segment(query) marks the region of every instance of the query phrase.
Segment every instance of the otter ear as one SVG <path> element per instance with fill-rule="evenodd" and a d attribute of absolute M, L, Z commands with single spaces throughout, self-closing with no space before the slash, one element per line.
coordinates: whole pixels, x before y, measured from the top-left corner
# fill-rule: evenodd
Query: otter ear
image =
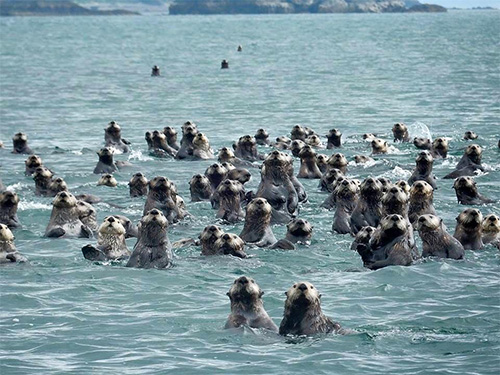
<path fill-rule="evenodd" d="M 259 291 L 259 298 L 263 296 L 264 295 L 264 291 L 260 290 Z"/>
<path fill-rule="evenodd" d="M 284 294 L 287 296 L 288 296 L 288 292 L 287 290 Z"/>
<path fill-rule="evenodd" d="M 233 142 L 232 147 L 235 151 L 237 147 L 237 145 L 238 144 L 234 143 Z"/>
<path fill-rule="evenodd" d="M 318 297 L 318 299 L 321 299 L 321 296 L 323 295 L 319 294 Z"/>
<path fill-rule="evenodd" d="M 229 292 L 226 293 L 226 294 L 229 298 L 231 301 L 231 296 Z"/>

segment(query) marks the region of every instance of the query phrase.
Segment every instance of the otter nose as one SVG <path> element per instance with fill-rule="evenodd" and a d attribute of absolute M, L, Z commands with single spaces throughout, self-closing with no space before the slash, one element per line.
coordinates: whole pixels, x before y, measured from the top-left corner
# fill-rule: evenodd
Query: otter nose
<path fill-rule="evenodd" d="M 278 156 L 279 154 L 279 152 L 277 151 L 273 151 L 272 154 L 274 156 Z"/>
<path fill-rule="evenodd" d="M 399 221 L 399 217 L 396 215 L 392 215 L 391 218 L 392 221 Z"/>
<path fill-rule="evenodd" d="M 260 200 L 260 199 L 256 201 L 256 204 L 259 205 L 263 205 L 264 202 L 262 201 L 264 200 Z"/>
<path fill-rule="evenodd" d="M 367 181 L 368 184 L 370 184 L 374 183 L 374 179 L 373 178 L 369 178 Z"/>
<path fill-rule="evenodd" d="M 472 216 L 478 216 L 478 212 L 475 210 L 474 209 L 471 213 Z"/>
<path fill-rule="evenodd" d="M 115 218 L 112 216 L 108 218 L 108 222 L 112 223 L 115 222 Z"/>
<path fill-rule="evenodd" d="M 228 240 L 230 239 L 230 235 L 228 234 L 224 234 L 222 238 L 227 241 Z"/>
<path fill-rule="evenodd" d="M 249 283 L 249 279 L 248 281 L 247 277 L 243 276 L 244 277 L 240 277 L 238 281 L 239 283 L 244 285 Z"/>
<path fill-rule="evenodd" d="M 490 216 L 489 219 L 489 221 L 493 222 L 496 221 L 496 217 L 494 216 Z"/>
<path fill-rule="evenodd" d="M 349 183 L 349 181 L 347 180 L 343 180 L 342 183 L 342 185 L 347 186 Z"/>
<path fill-rule="evenodd" d="M 425 217 L 421 216 L 420 216 L 418 220 L 420 222 L 425 222 Z"/>
<path fill-rule="evenodd" d="M 303 283 L 301 283 L 298 287 L 299 290 L 303 291 L 307 290 L 307 285 Z"/>
<path fill-rule="evenodd" d="M 394 194 L 396 194 L 398 192 L 398 188 L 396 187 L 392 187 L 394 188 L 391 188 L 390 192 Z"/>
<path fill-rule="evenodd" d="M 212 227 L 211 225 L 208 229 L 209 231 L 214 232 L 216 229 L 216 227 L 212 225 Z"/>
<path fill-rule="evenodd" d="M 68 196 L 66 192 L 61 192 L 60 195 L 60 197 L 65 198 Z"/>
<path fill-rule="evenodd" d="M 151 210 L 150 214 L 154 216 L 156 216 L 160 214 L 160 212 L 156 209 L 152 209 L 154 210 Z"/>

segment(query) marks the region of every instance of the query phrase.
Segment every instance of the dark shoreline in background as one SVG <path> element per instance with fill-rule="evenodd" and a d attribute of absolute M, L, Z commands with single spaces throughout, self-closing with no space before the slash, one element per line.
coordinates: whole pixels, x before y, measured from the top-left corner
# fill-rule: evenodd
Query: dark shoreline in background
<path fill-rule="evenodd" d="M 125 15 L 140 15 L 140 13 L 123 10 L 101 10 L 85 8 L 71 1 L 63 1 L 29 0 L 24 1 L 18 0 L 0 0 L 0 16 L 94 16 Z"/>

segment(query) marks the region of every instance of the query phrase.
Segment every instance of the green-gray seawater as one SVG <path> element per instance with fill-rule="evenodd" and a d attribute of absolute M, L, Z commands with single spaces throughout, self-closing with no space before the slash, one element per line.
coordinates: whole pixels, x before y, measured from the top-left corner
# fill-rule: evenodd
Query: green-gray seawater
<path fill-rule="evenodd" d="M 145 199 L 129 199 L 127 181 L 138 170 L 150 178 L 163 174 L 176 183 L 193 217 L 169 229 L 170 240 L 197 236 L 206 225 L 217 222 L 208 202 L 190 203 L 188 181 L 194 173 L 202 173 L 211 162 L 160 160 L 149 157 L 144 132 L 194 121 L 216 150 L 263 126 L 275 137 L 289 133 L 294 124 L 308 125 L 324 136 L 333 126 L 343 131 L 345 144 L 341 150 L 351 162 L 355 154 L 370 154 L 369 145 L 361 140 L 362 133 L 376 133 L 397 148 L 368 167 L 349 165 L 349 175 L 361 179 L 369 175 L 408 179 L 417 151 L 412 144 L 393 144 L 390 127 L 399 120 L 411 125 L 412 133 L 450 137 L 450 157 L 434 161 L 434 173 L 440 178 L 452 170 L 469 142 L 461 139 L 467 129 L 478 133 L 488 171 L 475 179 L 483 195 L 500 200 L 499 101 L 500 73 L 500 11 L 464 11 L 435 14 L 247 16 L 0 18 L 0 139 L 6 147 L 0 150 L 1 180 L 21 197 L 19 217 L 23 227 L 14 231 L 17 247 L 31 262 L 0 268 L 0 374 L 295 374 L 496 374 L 500 365 L 499 251 L 490 245 L 479 251 L 467 251 L 465 261 L 423 260 L 410 267 L 390 267 L 376 271 L 365 270 L 358 254 L 349 249 L 352 237 L 331 233 L 333 213 L 318 207 L 327 195 L 317 190 L 318 180 L 302 180 L 310 196 L 299 215 L 314 224 L 313 244 L 290 251 L 249 248 L 250 258 L 199 257 L 200 248 L 188 247 L 175 251 L 175 267 L 168 270 L 127 269 L 120 265 L 94 264 L 83 259 L 81 247 L 96 240 L 42 238 L 50 216 L 51 198 L 35 197 L 33 179 L 24 176 L 24 155 L 11 155 L 11 138 L 17 131 L 27 132 L 33 150 L 56 175 L 64 178 L 73 192 L 97 194 L 104 202 L 96 205 L 99 223 L 106 215 L 121 213 L 138 222 Z M 235 278 L 243 274 L 253 277 L 264 291 L 264 306 L 277 325 L 281 320 L 286 290 L 297 280 L 311 281 L 321 292 L 323 311 L 356 334 L 292 339 L 257 330 L 227 331 L 223 329 L 229 310 L 228 289 Z M 117 156 L 117 160 L 129 160 L 135 165 L 116 174 L 118 188 L 95 186 L 99 176 L 92 174 L 107 123 L 115 119 L 122 127 L 123 137 L 132 142 L 133 153 Z M 438 180 L 434 206 L 452 233 L 458 213 L 467 207 L 457 204 L 451 180 Z M 498 203 L 479 207 L 483 214 L 500 212 Z M 161 78 L 150 78 L 150 68 L 157 63 L 162 69 Z M 258 169 L 252 169 L 251 189 L 260 181 Z M 239 234 L 243 225 L 223 225 L 225 230 Z M 285 233 L 284 225 L 272 228 L 279 239 Z M 230 69 L 220 70 L 220 60 L 229 59 Z"/>

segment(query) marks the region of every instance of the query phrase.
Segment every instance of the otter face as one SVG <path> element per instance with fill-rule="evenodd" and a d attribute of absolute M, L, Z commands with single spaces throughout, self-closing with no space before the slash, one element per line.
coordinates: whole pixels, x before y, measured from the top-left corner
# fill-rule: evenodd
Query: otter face
<path fill-rule="evenodd" d="M 246 258 L 246 253 L 245 255 L 244 249 L 245 243 L 240 237 L 235 234 L 229 233 L 225 233 L 216 241 L 215 245 L 218 249 L 221 252 L 225 255 L 231 255 L 236 256 L 240 258 Z"/>
<path fill-rule="evenodd" d="M 114 121 L 112 121 L 108 123 L 108 127 L 105 129 L 107 133 L 111 134 L 118 135 L 120 134 L 121 130 L 120 126 Z"/>
<path fill-rule="evenodd" d="M 265 198 L 254 198 L 247 206 L 247 213 L 248 215 L 252 215 L 256 213 L 267 216 L 271 214 L 272 208 L 271 206 Z"/>
<path fill-rule="evenodd" d="M 26 159 L 25 163 L 26 167 L 30 168 L 34 168 L 42 166 L 42 159 L 36 155 L 31 155 Z"/>
<path fill-rule="evenodd" d="M 416 163 L 419 164 L 429 164 L 433 163 L 433 159 L 434 160 L 430 152 L 426 151 L 421 151 L 417 157 L 416 159 Z"/>
<path fill-rule="evenodd" d="M 5 191 L 1 193 L 0 194 L 0 206 L 3 207 L 10 207 L 15 206 L 19 203 L 19 199 L 18 195 L 14 192 L 10 191 Z"/>
<path fill-rule="evenodd" d="M 408 136 L 408 130 L 406 126 L 402 123 L 397 123 L 393 126 L 392 130 L 395 140 L 404 140 L 402 139 Z"/>
<path fill-rule="evenodd" d="M 312 235 L 313 227 L 307 220 L 303 219 L 295 219 L 293 220 L 287 224 L 287 228 L 288 232 L 294 236 L 303 237 Z"/>
<path fill-rule="evenodd" d="M 448 150 L 448 140 L 444 138 L 440 137 L 438 138 L 437 138 L 432 142 L 432 146 L 434 149 L 441 150 Z"/>
<path fill-rule="evenodd" d="M 249 278 L 245 276 L 241 276 L 235 280 L 233 284 L 227 294 L 231 301 L 231 302 L 235 302 L 252 300 L 256 300 L 261 298 L 264 293 L 251 277 Z"/>
<path fill-rule="evenodd" d="M 321 146 L 321 142 L 320 138 L 316 135 L 312 135 L 307 138 L 306 139 L 306 144 L 307 144 L 314 147 L 319 147 Z"/>
<path fill-rule="evenodd" d="M 396 186 L 392 186 L 384 195 L 382 199 L 382 203 L 384 204 L 388 204 L 392 202 L 398 202 L 405 203 L 408 199 L 408 197 L 406 193 L 400 188 Z"/>
<path fill-rule="evenodd" d="M 481 227 L 483 219 L 481 212 L 477 209 L 469 208 L 460 213 L 456 219 L 458 224 L 466 228 L 471 229 L 476 229 Z"/>
<path fill-rule="evenodd" d="M 191 138 L 195 136 L 198 132 L 197 128 L 191 124 L 185 124 L 182 128 L 183 136 L 186 137 Z"/>
<path fill-rule="evenodd" d="M 409 194 L 410 190 L 410 186 L 407 181 L 403 180 L 400 180 L 395 183 L 395 186 L 399 187 L 405 194 Z"/>
<path fill-rule="evenodd" d="M 422 215 L 418 217 L 417 224 L 417 230 L 420 232 L 429 231 L 427 232 L 435 231 L 435 230 L 440 228 L 442 223 L 442 219 L 434 215 L 428 214 L 424 215 Z"/>
<path fill-rule="evenodd" d="M 53 201 L 53 206 L 59 208 L 71 208 L 76 206 L 77 205 L 77 201 L 75 197 L 70 193 L 66 191 L 62 191 L 57 194 Z"/>
<path fill-rule="evenodd" d="M 431 185 L 424 181 L 420 180 L 416 181 L 415 181 L 410 189 L 410 197 L 421 196 L 431 196 L 432 198 L 433 193 L 433 189 Z"/>
<path fill-rule="evenodd" d="M 463 176 L 458 178 L 457 178 L 454 183 L 453 187 L 456 191 L 465 190 L 470 190 L 478 192 L 477 191 L 476 183 L 475 181 L 472 177 L 468 176 Z"/>
<path fill-rule="evenodd" d="M 192 186 L 197 186 L 202 187 L 211 185 L 209 180 L 206 176 L 199 174 L 195 174 L 191 179 L 189 184 Z"/>
<path fill-rule="evenodd" d="M 383 187 L 381 182 L 377 179 L 370 177 L 361 182 L 360 191 L 362 195 L 371 195 L 375 192 L 379 192 L 381 193 L 383 191 Z"/>
<path fill-rule="evenodd" d="M 160 211 L 156 209 L 151 209 L 141 220 L 141 228 L 144 228 L 146 226 L 151 226 L 149 225 L 156 227 L 165 228 L 168 226 L 168 222 L 166 218 L 161 211 Z"/>
<path fill-rule="evenodd" d="M 209 225 L 204 228 L 202 232 L 199 236 L 200 241 L 213 241 L 220 238 L 224 233 L 222 229 L 219 227 L 215 225 Z"/>
<path fill-rule="evenodd" d="M 483 233 L 490 233 L 495 234 L 500 233 L 500 217 L 494 214 L 490 214 L 485 216 L 482 222 L 482 229 Z"/>
<path fill-rule="evenodd" d="M 58 177 L 52 181 L 49 188 L 53 191 L 55 192 L 66 191 L 68 190 L 68 187 L 66 183 L 62 178 Z"/>
<path fill-rule="evenodd" d="M 380 228 L 385 232 L 393 236 L 398 236 L 404 234 L 408 230 L 408 225 L 405 219 L 401 215 L 393 214 L 387 216 L 381 220 L 380 224 Z"/>
<path fill-rule="evenodd" d="M 376 138 L 371 141 L 372 153 L 374 154 L 383 153 L 387 153 L 388 149 L 388 145 L 387 142 L 378 138 Z"/>
<path fill-rule="evenodd" d="M 266 130 L 261 128 L 262 129 L 258 129 L 255 135 L 255 139 L 258 140 L 264 141 L 268 139 L 269 138 L 269 134 L 268 133 Z"/>
<path fill-rule="evenodd" d="M 225 168 L 219 163 L 215 163 L 206 169 L 205 174 L 207 177 L 214 176 L 214 177 L 217 176 L 222 177 L 220 176 L 225 176 L 227 172 L 226 168 Z"/>
<path fill-rule="evenodd" d="M 105 147 L 96 153 L 98 154 L 100 158 L 103 157 L 110 157 L 114 154 L 113 149 L 106 147 Z"/>
<path fill-rule="evenodd" d="M 285 302 L 285 311 L 289 307 L 293 306 L 306 308 L 312 305 L 320 305 L 320 300 L 321 296 L 318 291 L 311 283 L 305 281 L 301 281 L 292 285 L 285 294 L 287 298 Z"/>
<path fill-rule="evenodd" d="M 149 186 L 150 190 L 162 192 L 164 192 L 168 191 L 172 189 L 172 184 L 166 177 L 160 176 L 158 176 L 149 181 Z"/>
<path fill-rule="evenodd" d="M 482 149 L 479 145 L 475 144 L 474 144 L 467 146 L 465 153 L 471 160 L 477 164 L 480 164 L 482 153 Z"/>
<path fill-rule="evenodd" d="M 235 156 L 234 152 L 230 149 L 226 147 L 224 147 L 219 150 L 219 152 L 218 157 L 220 161 L 225 160 L 230 160 L 235 158 Z"/>
<path fill-rule="evenodd" d="M 284 166 L 289 163 L 289 158 L 288 160 L 287 155 L 281 152 L 277 151 L 272 151 L 272 152 L 268 154 L 268 155 L 264 161 L 264 166 Z"/>
<path fill-rule="evenodd" d="M 375 135 L 371 133 L 366 133 L 362 135 L 363 140 L 370 141 L 370 142 L 377 137 L 375 136 L 377 135 Z"/>
<path fill-rule="evenodd" d="M 114 216 L 107 216 L 99 228 L 99 234 L 106 235 L 125 235 L 126 231 L 119 218 L 118 218 Z"/>
<path fill-rule="evenodd" d="M 333 168 L 324 173 L 323 180 L 330 184 L 337 180 L 339 177 L 343 176 L 343 174 L 339 169 Z"/>
<path fill-rule="evenodd" d="M 475 132 L 471 131 L 466 131 L 464 135 L 464 139 L 467 140 L 474 140 L 478 138 L 478 136 Z"/>
<path fill-rule="evenodd" d="M 348 162 L 345 156 L 341 153 L 334 153 L 328 160 L 328 165 L 333 168 L 337 168 L 347 166 Z"/>
<path fill-rule="evenodd" d="M 221 162 L 222 167 L 227 171 L 229 172 L 230 171 L 236 168 L 234 165 L 229 162 L 223 162 L 222 164 Z"/>
<path fill-rule="evenodd" d="M 355 241 L 361 243 L 365 243 L 366 245 L 369 241 L 375 230 L 375 228 L 370 226 L 366 226 L 361 228 L 359 232 L 356 234 Z"/>
<path fill-rule="evenodd" d="M 10 242 L 14 240 L 14 236 L 10 229 L 9 229 L 7 225 L 3 224 L 0 224 L 0 242 Z"/>
<path fill-rule="evenodd" d="M 336 186 L 336 193 L 339 198 L 344 196 L 349 197 L 351 197 L 359 192 L 359 186 L 356 181 L 347 179 L 342 176 L 341 176 L 337 179 Z"/>
<path fill-rule="evenodd" d="M 235 196 L 240 194 L 240 193 L 243 189 L 242 184 L 238 181 L 227 179 L 225 179 L 219 186 L 217 190 L 223 196 L 228 194 L 231 196 Z"/>
<path fill-rule="evenodd" d="M 208 138 L 202 133 L 197 133 L 193 140 L 193 144 L 196 148 L 204 150 L 208 150 L 210 147 Z"/>
<path fill-rule="evenodd" d="M 166 137 L 164 133 L 158 132 L 160 131 L 155 130 L 152 135 L 152 139 L 156 147 L 159 147 L 162 143 L 166 141 Z"/>
<path fill-rule="evenodd" d="M 331 129 L 327 135 L 328 138 L 340 138 L 342 135 L 342 133 L 337 129 Z"/>
<path fill-rule="evenodd" d="M 287 145 L 291 145 L 289 144 L 293 141 L 289 138 L 284 136 L 279 136 L 281 137 L 277 137 L 276 140 L 277 143 L 282 143 Z"/>
<path fill-rule="evenodd" d="M 129 185 L 137 185 L 144 186 L 148 184 L 148 180 L 146 178 L 143 173 L 137 172 L 139 173 L 134 174 L 129 182 Z"/>
<path fill-rule="evenodd" d="M 422 149 L 422 148 L 426 149 L 430 149 L 431 145 L 431 143 L 429 139 L 427 138 L 423 138 L 415 137 L 413 141 L 413 144 L 418 148 Z"/>
<path fill-rule="evenodd" d="M 296 139 L 305 140 L 307 136 L 307 132 L 306 131 L 303 127 L 299 125 L 295 125 L 292 129 L 291 134 L 291 138 L 292 140 Z"/>
<path fill-rule="evenodd" d="M 303 148 L 304 148 L 306 144 L 302 140 L 296 139 L 290 143 L 290 149 L 294 155 L 296 154 L 298 155 L 302 149 Z"/>
<path fill-rule="evenodd" d="M 90 204 L 84 201 L 79 200 L 76 205 L 79 215 L 80 218 L 91 218 L 96 216 L 96 211 L 94 207 Z"/>
<path fill-rule="evenodd" d="M 169 126 L 165 127 L 164 126 L 163 132 L 166 136 L 171 138 L 172 139 L 177 137 L 177 131 L 173 128 Z"/>
<path fill-rule="evenodd" d="M 392 186 L 390 179 L 383 177 L 379 177 L 378 180 L 382 185 L 382 190 L 383 192 L 387 192 Z"/>
<path fill-rule="evenodd" d="M 323 154 L 318 154 L 317 157 L 317 162 L 318 166 L 323 166 L 327 164 L 328 156 Z"/>
<path fill-rule="evenodd" d="M 356 155 L 355 158 L 355 162 L 358 164 L 362 164 L 368 162 L 372 160 L 370 157 L 363 155 Z"/>
<path fill-rule="evenodd" d="M 251 175 L 249 171 L 247 169 L 243 169 L 243 168 L 239 169 L 233 168 L 228 172 L 227 177 L 229 179 L 238 181 L 242 184 L 244 184 L 250 180 L 251 179 Z"/>
<path fill-rule="evenodd" d="M 256 146 L 256 142 L 255 138 L 249 135 L 245 135 L 245 136 L 240 137 L 238 143 L 241 146 L 248 149 L 252 148 Z"/>
<path fill-rule="evenodd" d="M 102 175 L 97 184 L 97 185 L 101 186 L 102 185 L 112 187 L 116 187 L 117 185 L 117 181 L 112 174 L 105 174 L 103 175 Z"/>
<path fill-rule="evenodd" d="M 299 157 L 302 159 L 306 159 L 313 158 L 316 156 L 316 152 L 313 150 L 311 146 L 307 145 L 301 149 L 299 153 Z"/>
<path fill-rule="evenodd" d="M 50 180 L 53 176 L 52 172 L 48 169 L 42 166 L 37 168 L 36 169 L 33 175 L 33 178 L 35 181 Z"/>
<path fill-rule="evenodd" d="M 19 132 L 21 133 L 16 133 L 13 137 L 13 141 L 16 143 L 24 143 L 28 141 L 27 135 L 25 133 Z"/>

